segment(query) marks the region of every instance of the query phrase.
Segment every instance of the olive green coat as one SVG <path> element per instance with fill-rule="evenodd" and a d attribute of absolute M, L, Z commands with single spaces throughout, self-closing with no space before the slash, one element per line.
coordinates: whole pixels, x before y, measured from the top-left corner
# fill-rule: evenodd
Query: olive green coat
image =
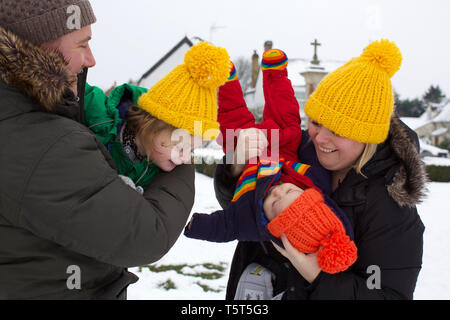
<path fill-rule="evenodd" d="M 111 157 L 103 145 L 87 127 L 79 122 L 81 118 L 80 106 L 73 94 L 66 89 L 70 87 L 70 75 L 61 56 L 23 42 L 16 36 L 0 27 L 0 269 L 0 299 L 125 299 L 127 286 L 138 279 L 125 268 L 155 262 L 168 252 L 183 230 L 194 201 L 194 166 L 181 166 L 169 173 L 158 174 L 142 196 L 122 182 L 118 175 Z M 79 288 L 72 286 L 77 284 L 76 273 L 79 269 Z"/>

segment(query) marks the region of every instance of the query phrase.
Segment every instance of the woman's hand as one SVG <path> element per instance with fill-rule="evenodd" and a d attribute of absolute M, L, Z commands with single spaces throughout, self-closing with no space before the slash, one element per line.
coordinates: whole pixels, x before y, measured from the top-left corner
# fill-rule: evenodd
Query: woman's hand
<path fill-rule="evenodd" d="M 237 176 L 241 174 L 247 163 L 251 158 L 257 157 L 261 156 L 266 149 L 268 145 L 268 141 L 266 136 L 262 130 L 255 128 L 250 128 L 248 129 L 243 129 L 240 131 L 233 159 L 233 164 L 231 170 L 232 176 Z"/>
<path fill-rule="evenodd" d="M 302 277 L 310 283 L 314 281 L 321 271 L 318 265 L 317 252 L 310 254 L 305 254 L 299 251 L 292 246 L 284 234 L 281 237 L 282 242 L 285 248 L 286 249 L 281 248 L 273 242 L 272 243 L 277 250 L 285 257 L 289 260 L 296 269 L 302 276 Z"/>

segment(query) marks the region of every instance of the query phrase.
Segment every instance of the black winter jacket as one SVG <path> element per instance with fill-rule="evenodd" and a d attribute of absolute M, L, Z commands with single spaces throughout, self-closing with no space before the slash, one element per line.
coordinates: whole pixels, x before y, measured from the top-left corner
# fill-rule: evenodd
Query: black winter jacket
<path fill-rule="evenodd" d="M 389 138 L 378 146 L 377 152 L 362 170 L 367 178 L 350 171 L 344 180 L 332 194 L 332 199 L 346 212 L 354 231 L 355 243 L 358 249 L 358 258 L 354 265 L 344 272 L 333 275 L 321 272 L 311 285 L 303 278 L 287 259 L 280 255 L 269 242 L 239 242 L 232 261 L 227 290 L 227 299 L 233 299 L 240 276 L 248 264 L 255 262 L 262 264 L 275 273 L 274 294 L 286 291 L 282 299 L 412 299 L 417 279 L 422 265 L 423 239 L 424 228 L 416 209 L 416 205 L 424 195 L 424 187 L 427 180 L 423 164 L 419 157 L 417 135 L 396 118 L 392 118 Z M 236 178 L 231 177 L 228 165 L 218 165 L 215 176 L 215 184 L 216 196 L 222 206 L 226 208 L 233 194 Z M 307 132 L 304 132 L 299 151 L 300 160 L 305 163 L 316 163 L 317 159 L 313 144 L 308 138 Z M 379 287 L 376 276 L 380 281 Z"/>
<path fill-rule="evenodd" d="M 172 246 L 182 231 L 192 207 L 194 198 L 194 166 L 181 166 L 170 173 L 160 173 L 152 182 L 143 197 L 122 182 L 117 173 L 111 157 L 100 141 L 81 122 L 80 106 L 71 92 L 67 91 L 71 79 L 62 56 L 57 53 L 50 53 L 26 42 L 0 27 L 0 299 L 122 299 L 126 297 L 126 287 L 138 279 L 125 268 L 151 263 L 161 258 Z M 81 286 L 77 287 L 77 271 Z M 80 83 L 79 88 L 84 88 L 84 83 Z"/>

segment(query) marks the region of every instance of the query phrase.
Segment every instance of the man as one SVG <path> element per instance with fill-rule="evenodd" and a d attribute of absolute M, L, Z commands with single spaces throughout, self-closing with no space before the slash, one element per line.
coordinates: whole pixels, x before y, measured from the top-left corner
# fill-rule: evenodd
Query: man
<path fill-rule="evenodd" d="M 181 166 L 170 173 L 161 173 L 142 196 L 122 182 L 106 149 L 82 123 L 83 107 L 80 103 L 85 82 L 82 71 L 95 65 L 95 60 L 89 47 L 89 42 L 92 36 L 90 26 L 96 19 L 88 0 L 51 0 L 47 1 L 3 0 L 0 4 L 0 299 L 125 299 L 127 285 L 137 281 L 137 277 L 125 268 L 151 263 L 162 257 L 172 246 L 183 229 L 193 204 L 194 192 L 194 171 L 192 166 Z"/>

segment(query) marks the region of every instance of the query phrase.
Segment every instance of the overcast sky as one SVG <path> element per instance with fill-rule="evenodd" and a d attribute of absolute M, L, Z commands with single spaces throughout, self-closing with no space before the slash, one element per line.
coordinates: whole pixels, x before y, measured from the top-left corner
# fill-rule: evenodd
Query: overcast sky
<path fill-rule="evenodd" d="M 310 44 L 316 37 L 322 45 L 318 50 L 319 59 L 333 59 L 345 61 L 360 54 L 365 46 L 373 40 L 385 38 L 396 42 L 403 55 L 402 67 L 393 78 L 394 89 L 404 98 L 420 97 L 430 85 L 440 85 L 446 95 L 450 98 L 450 0 L 313 0 L 266 1 L 262 0 L 125 0 L 91 0 L 98 21 L 93 26 L 92 49 L 97 61 L 97 66 L 90 70 L 88 82 L 103 88 L 109 88 L 115 81 L 119 84 L 132 79 L 137 79 L 182 39 L 186 35 L 190 37 L 196 36 L 227 49 L 232 59 L 241 56 L 250 57 L 255 49 L 262 55 L 264 41 L 272 40 L 275 48 L 283 49 L 289 57 L 312 59 L 313 49 Z M 219 27 L 211 32 L 212 25 Z"/>

